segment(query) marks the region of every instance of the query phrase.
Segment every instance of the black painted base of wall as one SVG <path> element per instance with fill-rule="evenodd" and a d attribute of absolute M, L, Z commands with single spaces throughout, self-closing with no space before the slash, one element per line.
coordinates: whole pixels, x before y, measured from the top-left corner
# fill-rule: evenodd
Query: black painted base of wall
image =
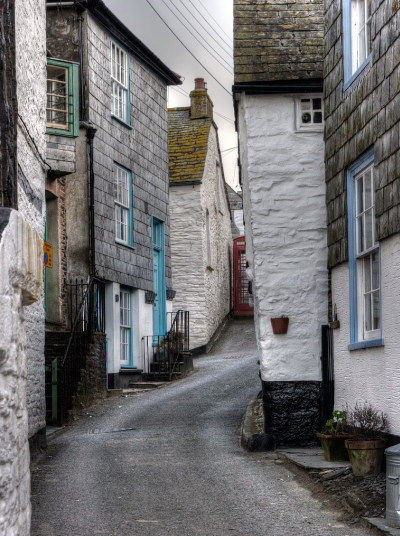
<path fill-rule="evenodd" d="M 317 444 L 316 433 L 321 430 L 321 416 L 322 382 L 314 381 L 262 381 L 262 393 L 264 413 L 264 426 L 265 432 L 273 436 L 276 446 L 304 446 Z"/>

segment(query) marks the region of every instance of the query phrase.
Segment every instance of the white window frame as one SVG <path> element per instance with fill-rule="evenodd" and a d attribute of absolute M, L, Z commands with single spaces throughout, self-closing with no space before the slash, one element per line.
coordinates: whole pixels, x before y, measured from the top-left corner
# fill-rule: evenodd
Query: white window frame
<path fill-rule="evenodd" d="M 111 41 L 110 53 L 111 57 L 111 112 L 114 117 L 126 123 L 129 123 L 129 62 L 127 52 L 114 41 Z"/>
<path fill-rule="evenodd" d="M 121 288 L 120 291 L 120 366 L 131 366 L 132 356 L 132 300 L 131 293 L 128 289 Z"/>
<path fill-rule="evenodd" d="M 356 72 L 364 63 L 368 58 L 371 53 L 371 0 L 351 0 L 351 60 L 352 74 Z"/>
<path fill-rule="evenodd" d="M 131 245 L 132 224 L 131 220 L 132 216 L 132 177 L 131 172 L 114 162 L 114 178 L 115 190 L 114 203 L 115 233 L 115 238 L 116 242 L 126 245 Z"/>
<path fill-rule="evenodd" d="M 319 94 L 303 94 L 296 97 L 295 102 L 296 130 L 300 132 L 306 131 L 307 132 L 319 132 L 323 131 L 324 127 L 324 114 L 323 99 L 323 95 L 318 93 Z M 311 117 L 310 123 L 303 123 L 302 117 L 303 113 L 310 113 Z M 310 99 L 310 107 L 306 110 L 302 109 L 302 100 L 306 99 Z M 322 117 L 321 123 L 314 123 L 314 113 L 317 113 L 320 112 Z M 316 99 L 320 99 L 321 103 L 321 108 L 313 108 L 313 100 L 318 100 Z"/>
<path fill-rule="evenodd" d="M 359 340 L 374 340 L 380 338 L 382 329 L 381 298 L 380 253 L 379 243 L 376 241 L 375 230 L 375 200 L 374 177 L 374 165 L 370 164 L 355 175 L 354 179 L 355 183 L 355 223 L 356 235 L 357 291 L 358 327 Z M 377 299 L 379 319 L 379 324 L 375 329 L 373 328 L 374 318 L 374 302 L 373 297 L 377 295 Z M 377 285 L 373 289 L 373 259 L 375 255 L 375 266 L 378 271 L 376 277 Z M 366 302 L 367 298 L 370 302 L 370 313 L 369 323 L 372 329 L 367 329 L 367 313 Z M 370 193 L 369 194 L 370 200 L 368 203 L 365 186 L 366 180 L 369 180 Z M 370 230 L 367 229 L 366 220 L 370 217 Z M 363 184 L 362 189 L 362 196 L 359 195 L 361 188 L 361 183 Z M 367 272 L 367 264 L 369 267 L 369 275 Z M 369 242 L 367 246 L 367 239 L 369 235 Z"/>

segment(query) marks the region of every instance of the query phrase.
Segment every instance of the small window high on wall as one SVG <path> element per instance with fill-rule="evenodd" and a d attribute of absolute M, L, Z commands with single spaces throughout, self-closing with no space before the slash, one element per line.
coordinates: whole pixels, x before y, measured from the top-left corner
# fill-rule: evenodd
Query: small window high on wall
<path fill-rule="evenodd" d="M 343 47 L 344 69 L 344 89 L 346 89 L 368 63 L 371 58 L 372 45 L 371 32 L 371 8 L 372 0 L 343 0 Z"/>
<path fill-rule="evenodd" d="M 114 42 L 111 42 L 111 77 L 112 91 L 111 112 L 114 117 L 127 124 L 129 124 L 129 61 L 127 53 L 119 45 Z"/>
<path fill-rule="evenodd" d="M 297 130 L 302 130 L 307 131 L 314 130 L 322 130 L 324 122 L 323 115 L 323 100 L 321 94 L 316 94 L 312 95 L 303 95 L 297 98 L 296 105 L 296 122 Z"/>
<path fill-rule="evenodd" d="M 370 150 L 348 168 L 348 208 L 349 262 L 350 300 L 350 350 L 383 345 L 382 334 L 381 305 L 381 287 L 380 246 L 375 233 L 375 200 L 374 177 L 373 150 Z"/>
<path fill-rule="evenodd" d="M 79 65 L 75 63 L 62 61 L 53 59 L 47 59 L 47 92 L 46 121 L 47 133 L 66 136 L 79 136 Z"/>

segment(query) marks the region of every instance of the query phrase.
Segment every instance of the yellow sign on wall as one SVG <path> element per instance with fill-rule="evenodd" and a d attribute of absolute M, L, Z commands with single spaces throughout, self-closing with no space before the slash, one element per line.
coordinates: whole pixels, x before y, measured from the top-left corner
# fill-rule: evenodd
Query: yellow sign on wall
<path fill-rule="evenodd" d="M 50 268 L 54 267 L 53 266 L 53 245 L 47 242 L 44 242 L 44 266 Z"/>

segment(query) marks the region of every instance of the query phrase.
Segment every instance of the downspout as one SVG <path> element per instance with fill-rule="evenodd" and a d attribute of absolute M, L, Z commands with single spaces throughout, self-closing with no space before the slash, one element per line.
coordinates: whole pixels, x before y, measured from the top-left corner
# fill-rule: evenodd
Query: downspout
<path fill-rule="evenodd" d="M 94 199 L 94 170 L 93 166 L 94 156 L 94 139 L 97 128 L 88 120 L 87 115 L 85 92 L 86 87 L 84 71 L 83 36 L 84 9 L 77 5 L 78 21 L 78 34 L 79 56 L 80 70 L 79 68 L 80 78 L 80 127 L 86 128 L 87 150 L 88 195 L 89 221 L 89 273 L 92 278 L 96 276 L 95 257 L 95 222 Z"/>

